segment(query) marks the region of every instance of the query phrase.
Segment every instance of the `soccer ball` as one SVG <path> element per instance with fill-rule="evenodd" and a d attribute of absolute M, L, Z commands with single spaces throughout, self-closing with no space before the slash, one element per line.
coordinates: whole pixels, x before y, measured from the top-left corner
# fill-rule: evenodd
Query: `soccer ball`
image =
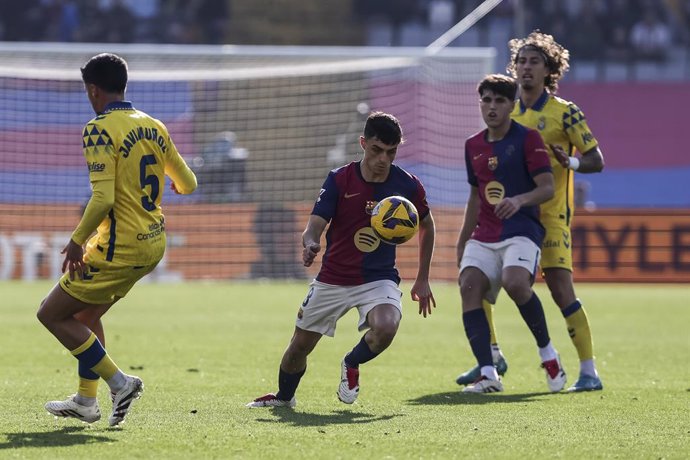
<path fill-rule="evenodd" d="M 411 202 L 405 198 L 400 196 L 390 196 L 382 200 L 374 207 L 371 217 L 371 227 L 380 240 L 386 243 L 395 245 L 404 243 L 411 239 L 418 231 L 418 227 L 419 219 L 417 210 Z"/>

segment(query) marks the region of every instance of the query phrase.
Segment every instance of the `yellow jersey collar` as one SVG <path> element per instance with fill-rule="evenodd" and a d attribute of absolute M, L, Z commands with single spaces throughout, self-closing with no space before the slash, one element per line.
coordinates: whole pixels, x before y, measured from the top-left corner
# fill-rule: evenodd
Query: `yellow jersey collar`
<path fill-rule="evenodd" d="M 537 111 L 541 111 L 545 106 L 548 101 L 549 94 L 545 89 L 539 98 L 531 108 L 532 110 Z M 520 113 L 524 113 L 528 108 L 523 104 L 521 98 L 519 102 Z"/>

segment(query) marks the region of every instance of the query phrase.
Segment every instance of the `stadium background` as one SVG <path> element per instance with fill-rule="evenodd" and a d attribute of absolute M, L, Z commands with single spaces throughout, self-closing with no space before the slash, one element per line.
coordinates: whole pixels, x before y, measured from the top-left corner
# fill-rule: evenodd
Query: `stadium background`
<path fill-rule="evenodd" d="M 479 1 L 192 1 L 38 1 L 2 2 L 0 37 L 0 178 L 0 279 L 56 278 L 61 250 L 89 195 L 88 179 L 80 149 L 81 128 L 92 116 L 79 79 L 78 66 L 95 52 L 116 50 L 129 60 L 133 76 L 127 93 L 137 107 L 165 121 L 183 155 L 199 174 L 200 192 L 188 198 L 164 197 L 170 247 L 165 263 L 150 278 L 164 281 L 187 279 L 307 278 L 316 272 L 299 267 L 299 234 L 327 170 L 357 158 L 357 138 L 368 109 L 391 111 L 401 119 L 408 139 L 397 160 L 420 177 L 428 189 L 439 232 L 432 277 L 451 281 L 455 276 L 453 248 L 466 195 L 462 147 L 464 138 L 482 127 L 473 92 L 479 74 L 506 69 L 508 39 L 537 28 L 553 34 L 573 52 L 572 67 L 558 94 L 580 105 L 605 154 L 606 170 L 600 175 L 576 175 L 578 210 L 573 231 L 577 280 L 690 282 L 690 159 L 680 150 L 685 108 L 690 100 L 689 1 L 505 1 L 435 57 L 423 57 L 422 49 L 478 5 Z M 654 54 L 633 39 L 637 25 L 655 16 L 668 37 Z M 414 276 L 416 248 L 410 243 L 401 249 L 400 267 L 405 277 Z M 616 17 L 613 27 L 601 27 L 609 17 Z M 620 28 L 626 40 L 617 41 Z"/>

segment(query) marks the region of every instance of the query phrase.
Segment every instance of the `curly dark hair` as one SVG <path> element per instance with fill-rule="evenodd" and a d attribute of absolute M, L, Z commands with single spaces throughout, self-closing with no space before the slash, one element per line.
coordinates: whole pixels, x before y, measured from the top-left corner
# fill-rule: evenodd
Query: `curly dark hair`
<path fill-rule="evenodd" d="M 557 42 L 552 35 L 546 34 L 538 30 L 535 30 L 526 37 L 521 39 L 514 38 L 508 42 L 511 55 L 510 62 L 506 69 L 512 76 L 517 78 L 516 69 L 517 60 L 520 52 L 524 48 L 536 50 L 543 54 L 549 73 L 545 79 L 545 87 L 552 93 L 556 93 L 559 81 L 570 68 L 569 61 L 570 55 L 569 51 Z"/>

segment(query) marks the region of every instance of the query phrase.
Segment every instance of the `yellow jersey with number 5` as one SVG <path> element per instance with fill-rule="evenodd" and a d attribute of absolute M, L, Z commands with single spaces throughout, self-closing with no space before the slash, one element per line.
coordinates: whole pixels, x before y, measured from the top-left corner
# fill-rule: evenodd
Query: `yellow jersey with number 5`
<path fill-rule="evenodd" d="M 555 193 L 552 199 L 541 205 L 540 210 L 540 219 L 546 227 L 551 223 L 561 222 L 570 226 L 574 209 L 574 196 L 573 171 L 562 167 L 557 161 L 551 149 L 550 144 L 559 145 L 572 156 L 576 150 L 582 153 L 587 152 L 598 145 L 588 126 L 584 115 L 580 109 L 573 103 L 552 95 L 545 91 L 531 108 L 526 108 L 520 101 L 516 104 L 511 116 L 515 121 L 525 126 L 538 130 L 548 150 L 553 171 L 555 184 Z"/>
<path fill-rule="evenodd" d="M 104 112 L 90 121 L 83 129 L 83 152 L 88 166 L 90 182 L 113 180 L 115 187 L 114 204 L 97 229 L 97 233 L 87 243 L 85 258 L 86 263 L 109 262 L 115 265 L 145 265 L 158 262 L 164 254 L 166 242 L 164 216 L 160 206 L 167 173 L 181 190 L 196 187 L 196 178 L 176 149 L 164 124 L 143 112 L 137 110 L 127 100 L 109 103 Z"/>

